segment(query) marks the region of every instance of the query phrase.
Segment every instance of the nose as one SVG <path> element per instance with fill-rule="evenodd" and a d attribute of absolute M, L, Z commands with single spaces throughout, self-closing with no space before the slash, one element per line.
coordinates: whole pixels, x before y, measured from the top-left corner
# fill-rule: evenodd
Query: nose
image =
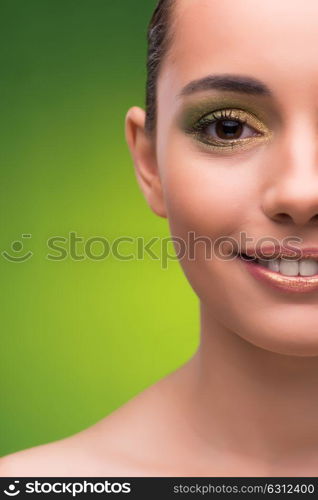
<path fill-rule="evenodd" d="M 269 179 L 262 198 L 262 209 L 265 215 L 274 222 L 300 225 L 313 224 L 318 225 L 318 181 L 317 140 L 315 127 L 312 122 L 302 120 L 288 130 L 279 143 L 273 149 L 269 161 L 271 166 L 268 170 Z"/>

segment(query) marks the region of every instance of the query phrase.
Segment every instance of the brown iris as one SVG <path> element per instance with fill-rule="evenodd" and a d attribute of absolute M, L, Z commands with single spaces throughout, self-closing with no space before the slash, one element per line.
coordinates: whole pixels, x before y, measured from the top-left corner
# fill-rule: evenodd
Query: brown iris
<path fill-rule="evenodd" d="M 236 139 L 240 138 L 241 135 L 243 130 L 243 124 L 237 121 L 231 120 L 219 120 L 215 125 L 215 130 L 219 138 L 224 139 Z"/>

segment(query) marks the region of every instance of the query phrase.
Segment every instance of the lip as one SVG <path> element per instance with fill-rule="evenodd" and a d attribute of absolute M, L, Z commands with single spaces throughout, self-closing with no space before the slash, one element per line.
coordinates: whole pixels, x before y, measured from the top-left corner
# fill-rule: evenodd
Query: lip
<path fill-rule="evenodd" d="M 246 248 L 244 251 L 245 254 L 249 256 L 261 259 L 265 257 L 273 259 L 278 258 L 284 258 L 284 257 L 296 259 L 296 260 L 309 258 L 313 259 L 318 260 L 318 247 L 294 247 L 291 245 L 286 246 L 280 245 L 269 245 L 267 246 L 262 246 L 255 248 Z"/>
<path fill-rule="evenodd" d="M 289 293 L 306 293 L 313 292 L 318 290 L 318 274 L 311 276 L 285 276 L 277 272 L 271 270 L 254 261 L 246 260 L 242 259 L 238 254 L 237 258 L 245 267 L 248 272 L 255 278 L 265 283 L 278 290 Z M 302 254 L 302 258 L 314 258 L 318 259 L 318 251 L 313 253 L 312 249 L 306 249 L 306 255 Z M 263 257 L 265 255 L 262 248 Z M 285 252 L 283 256 L 288 256 Z M 254 256 L 254 255 L 247 254 L 247 255 Z M 283 254 L 280 253 L 278 256 Z"/>

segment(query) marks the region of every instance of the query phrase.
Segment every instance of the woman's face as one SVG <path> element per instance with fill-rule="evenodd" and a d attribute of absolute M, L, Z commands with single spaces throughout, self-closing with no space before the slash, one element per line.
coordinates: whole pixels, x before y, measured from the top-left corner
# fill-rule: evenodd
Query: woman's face
<path fill-rule="evenodd" d="M 318 247 L 318 69 L 317 58 L 318 36 L 318 2 L 314 0 L 265 1 L 245 0 L 219 2 L 211 0 L 178 0 L 175 14 L 174 38 L 169 57 L 165 58 L 158 81 L 158 108 L 156 148 L 158 170 L 172 235 L 189 242 L 189 233 L 194 232 L 196 238 L 208 237 L 214 243 L 220 238 L 237 243 L 238 251 L 257 249 L 261 241 L 281 243 L 287 237 L 297 238 L 296 248 Z M 204 243 L 198 243 L 195 248 L 195 259 L 183 258 L 181 264 L 192 286 L 205 306 L 210 310 L 216 321 L 253 344 L 274 352 L 309 356 L 318 354 L 318 291 L 291 292 L 254 277 L 240 258 L 222 259 L 215 246 L 212 258 L 205 258 Z M 197 88 L 188 84 L 208 76 L 214 77 Z M 223 255 L 234 250 L 233 244 L 222 246 Z"/>
<path fill-rule="evenodd" d="M 169 57 L 165 60 L 158 83 L 157 159 L 172 236 L 189 241 L 189 232 L 194 232 L 196 237 L 207 237 L 214 242 L 220 238 L 236 241 L 241 252 L 247 248 L 257 249 L 261 238 L 280 243 L 287 237 L 301 238 L 298 248 L 318 246 L 318 155 L 318 70 L 317 57 L 318 35 L 317 27 L 318 5 L 317 0 L 267 1 L 242 0 L 236 1 L 178 0 L 175 15 L 174 39 Z M 292 293 L 273 287 L 251 275 L 240 259 L 220 259 L 221 252 L 232 251 L 234 246 L 213 247 L 212 258 L 205 258 L 204 243 L 197 243 L 194 249 L 195 259 L 185 258 L 180 261 L 193 288 L 218 321 L 252 343 L 272 351 L 308 355 L 318 355 L 318 292 Z M 190 82 L 210 76 L 230 75 L 253 78 L 261 83 L 258 87 L 227 90 L 221 87 L 195 91 L 191 88 L 181 96 L 182 91 Z M 228 121 L 213 123 L 218 118 Z M 251 240 L 244 240 L 242 232 Z"/>

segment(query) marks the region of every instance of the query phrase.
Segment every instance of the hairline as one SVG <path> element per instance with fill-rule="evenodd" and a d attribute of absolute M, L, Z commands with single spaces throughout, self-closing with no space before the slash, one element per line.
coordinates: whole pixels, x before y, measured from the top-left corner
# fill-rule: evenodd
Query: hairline
<path fill-rule="evenodd" d="M 167 26 L 166 28 L 165 35 L 160 48 L 159 55 L 156 51 L 155 56 L 159 57 L 159 62 L 155 69 L 155 78 L 152 82 L 152 89 L 148 87 L 149 70 L 147 77 L 147 97 L 151 90 L 153 95 L 152 109 L 149 110 L 146 102 L 146 120 L 145 129 L 147 134 L 151 139 L 155 138 L 157 131 L 158 100 L 158 82 L 164 66 L 170 58 L 172 46 L 174 38 L 174 28 L 176 21 L 175 16 L 177 0 L 167 0 L 165 17 Z M 153 31 L 151 30 L 158 29 L 158 24 L 151 29 L 148 30 L 148 43 Z M 150 25 L 159 6 L 159 3 L 151 20 Z M 148 59 L 148 65 L 150 62 L 149 57 Z"/>

